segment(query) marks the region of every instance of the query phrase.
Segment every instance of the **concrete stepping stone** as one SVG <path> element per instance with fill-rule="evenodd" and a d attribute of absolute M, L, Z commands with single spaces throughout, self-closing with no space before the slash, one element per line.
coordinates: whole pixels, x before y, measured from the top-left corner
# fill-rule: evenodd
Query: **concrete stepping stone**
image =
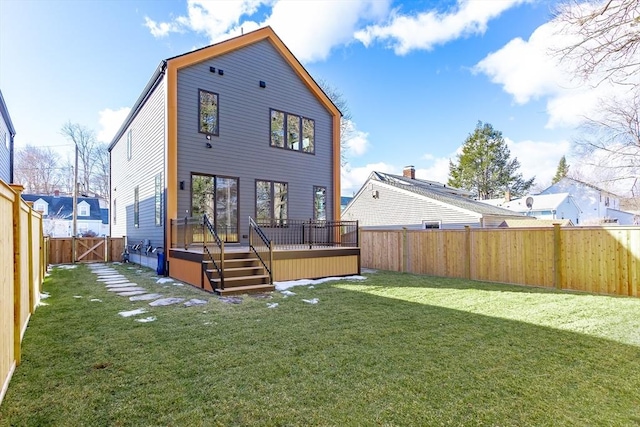
<path fill-rule="evenodd" d="M 140 287 L 124 287 L 120 288 L 114 288 L 108 289 L 108 291 L 113 292 L 119 292 L 138 291 L 146 291 L 144 288 Z"/>
<path fill-rule="evenodd" d="M 153 293 L 149 294 L 145 293 L 145 294 L 129 297 L 130 301 L 146 301 L 159 299 L 163 297 L 161 294 Z"/>
<path fill-rule="evenodd" d="M 185 302 L 184 301 L 184 305 L 188 307 L 195 306 L 203 305 L 208 303 L 208 301 L 194 298 L 190 300 Z"/>
<path fill-rule="evenodd" d="M 154 307 L 159 306 L 166 306 L 176 304 L 181 302 L 184 301 L 184 298 L 170 297 L 172 298 L 167 298 L 159 299 L 150 303 L 149 304 L 149 305 Z"/>
<path fill-rule="evenodd" d="M 219 300 L 225 303 L 234 304 L 241 304 L 242 302 L 242 298 L 238 297 L 219 297 Z"/>
<path fill-rule="evenodd" d="M 127 282 L 123 283 L 111 284 L 109 284 L 105 286 L 107 289 L 116 288 L 122 288 L 127 287 L 138 286 L 137 283 Z"/>
<path fill-rule="evenodd" d="M 100 281 L 106 281 L 120 279 L 126 278 L 126 276 L 118 274 L 119 275 L 102 276 L 98 276 L 97 280 Z"/>
<path fill-rule="evenodd" d="M 137 295 L 145 294 L 146 293 L 146 289 L 145 291 L 132 291 L 122 292 L 117 294 L 118 296 L 129 297 Z"/>
<path fill-rule="evenodd" d="M 102 274 L 115 274 L 119 273 L 115 270 L 111 269 L 101 269 L 99 270 L 92 270 L 92 273 L 99 275 Z"/>

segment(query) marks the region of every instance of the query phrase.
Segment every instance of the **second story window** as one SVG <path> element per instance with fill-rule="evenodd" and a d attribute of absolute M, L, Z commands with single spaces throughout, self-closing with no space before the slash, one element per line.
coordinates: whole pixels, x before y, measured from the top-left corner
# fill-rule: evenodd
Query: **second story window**
<path fill-rule="evenodd" d="M 199 92 L 199 132 L 204 134 L 219 136 L 219 122 L 218 95 L 219 94 L 200 89 Z"/>
<path fill-rule="evenodd" d="M 314 120 L 300 116 L 272 109 L 270 112 L 270 145 L 274 147 L 283 148 L 295 151 L 300 151 L 310 153 L 314 153 L 315 149 L 315 124 Z"/>

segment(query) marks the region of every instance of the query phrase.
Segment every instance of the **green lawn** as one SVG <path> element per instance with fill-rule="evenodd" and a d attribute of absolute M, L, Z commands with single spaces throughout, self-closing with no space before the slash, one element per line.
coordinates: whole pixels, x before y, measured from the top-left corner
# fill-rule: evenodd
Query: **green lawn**
<path fill-rule="evenodd" d="M 640 425 L 640 299 L 589 295 L 384 272 L 369 274 L 365 281 L 336 281 L 314 286 L 292 288 L 295 297 L 274 293 L 272 300 L 244 296 L 241 304 L 229 304 L 194 288 L 156 284 L 151 271 L 116 267 L 141 286 L 168 296 L 210 299 L 205 307 L 153 307 L 107 292 L 85 265 L 73 270 L 55 270 L 44 285 L 50 296 L 33 316 L 23 343 L 23 363 L 16 371 L 0 411 L 0 426 L 119 426 L 280 425 L 365 426 L 369 425 L 614 426 Z M 155 322 L 141 323 L 116 313 L 145 306 Z M 301 301 L 318 297 L 316 306 Z"/>

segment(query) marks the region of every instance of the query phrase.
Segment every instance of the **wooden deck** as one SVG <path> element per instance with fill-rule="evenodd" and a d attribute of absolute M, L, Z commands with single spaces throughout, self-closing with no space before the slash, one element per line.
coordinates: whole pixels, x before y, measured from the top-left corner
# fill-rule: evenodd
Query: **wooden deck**
<path fill-rule="evenodd" d="M 285 248 L 275 248 L 273 255 L 273 282 L 303 279 L 313 279 L 331 276 L 343 276 L 360 274 L 360 249 L 352 247 L 347 248 L 331 247 L 315 247 L 310 250 L 306 244 L 295 248 L 290 245 Z M 257 287 L 253 289 L 238 287 L 237 292 L 232 291 L 229 285 L 241 280 L 232 280 L 228 284 L 227 277 L 241 277 L 246 278 L 250 275 L 251 283 L 244 286 L 257 286 L 265 284 L 257 278 L 264 275 L 263 270 L 252 267 L 259 267 L 258 263 L 252 261 L 247 264 L 246 271 L 234 271 L 231 265 L 240 258 L 245 257 L 248 261 L 254 258 L 248 246 L 236 245 L 225 245 L 225 290 L 217 289 L 211 285 L 202 268 L 203 256 L 203 249 L 201 245 L 193 245 L 187 249 L 181 248 L 171 248 L 168 252 L 168 272 L 169 276 L 205 290 L 222 294 L 252 292 L 262 292 L 270 289 Z"/>

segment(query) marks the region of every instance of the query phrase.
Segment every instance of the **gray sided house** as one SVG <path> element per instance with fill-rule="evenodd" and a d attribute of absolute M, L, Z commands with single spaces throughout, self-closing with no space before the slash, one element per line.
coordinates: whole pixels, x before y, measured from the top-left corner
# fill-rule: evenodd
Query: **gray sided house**
<path fill-rule="evenodd" d="M 14 148 L 14 138 L 16 133 L 14 128 L 6 105 L 1 90 L 0 92 L 0 179 L 7 183 L 12 183 L 14 174 L 13 168 Z"/>
<path fill-rule="evenodd" d="M 342 220 L 358 220 L 361 227 L 424 229 L 457 229 L 466 226 L 488 228 L 497 227 L 508 219 L 522 218 L 522 216 L 508 210 L 479 202 L 470 198 L 470 193 L 435 182 L 415 178 L 415 171 L 412 166 L 405 169 L 403 176 L 373 172 L 359 191 L 343 212 Z"/>
<path fill-rule="evenodd" d="M 201 217 L 205 213 L 225 243 L 242 245 L 248 243 L 249 217 L 262 221 L 281 221 L 289 219 L 340 219 L 339 179 L 340 175 L 339 111 L 304 68 L 270 28 L 266 27 L 223 42 L 161 61 L 158 67 L 109 146 L 111 165 L 111 236 L 126 236 L 129 245 L 145 242 L 154 247 L 170 248 L 172 221 Z M 153 266 L 155 256 L 150 255 L 146 263 Z"/>

